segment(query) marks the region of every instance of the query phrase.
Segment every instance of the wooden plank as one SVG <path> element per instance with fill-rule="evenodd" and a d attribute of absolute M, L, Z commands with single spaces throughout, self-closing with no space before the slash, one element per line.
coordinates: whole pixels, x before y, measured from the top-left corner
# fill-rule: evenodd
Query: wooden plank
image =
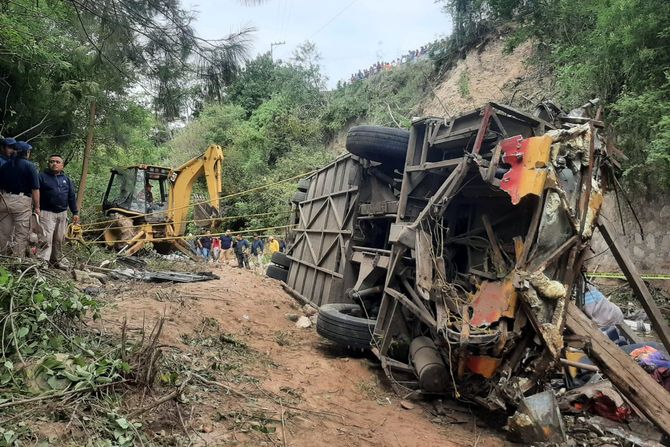
<path fill-rule="evenodd" d="M 670 394 L 646 372 L 626 353 L 605 336 L 595 324 L 573 303 L 569 302 L 567 306 L 566 328 L 575 335 L 584 337 L 590 340 L 587 344 L 586 351 L 589 357 L 625 397 L 629 400 L 651 421 L 667 434 L 670 435 Z"/>
<path fill-rule="evenodd" d="M 634 293 L 640 302 L 650 320 L 653 327 L 667 351 L 670 352 L 670 329 L 666 321 L 655 302 L 650 292 L 628 254 L 620 245 L 610 230 L 609 225 L 603 220 L 599 218 L 598 227 L 602 235 L 625 276 Z"/>
<path fill-rule="evenodd" d="M 635 333 L 632 328 L 630 328 L 625 322 L 623 323 L 615 325 L 619 331 L 621 333 L 632 343 L 640 343 L 643 341 L 642 338 Z"/>

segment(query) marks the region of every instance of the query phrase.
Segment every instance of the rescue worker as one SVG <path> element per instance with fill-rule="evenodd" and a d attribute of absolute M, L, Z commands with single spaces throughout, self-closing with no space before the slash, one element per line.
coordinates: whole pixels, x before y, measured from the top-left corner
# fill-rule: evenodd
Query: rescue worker
<path fill-rule="evenodd" d="M 76 200 L 76 193 L 75 188 L 70 178 L 64 174 L 64 160 L 59 154 L 49 156 L 48 167 L 39 175 L 40 191 L 40 222 L 44 235 L 46 246 L 42 251 L 38 253 L 38 257 L 60 267 L 66 267 L 62 254 L 62 246 L 68 225 L 67 214 L 68 207 L 72 214 L 72 222 L 78 225 L 80 221 Z"/>
<path fill-rule="evenodd" d="M 0 166 L 1 166 L 11 159 L 14 156 L 15 152 L 14 146 L 16 145 L 16 140 L 12 138 L 5 138 L 0 141 Z"/>
<path fill-rule="evenodd" d="M 30 222 L 31 212 L 40 215 L 40 204 L 39 175 L 35 166 L 29 160 L 32 145 L 19 140 L 14 146 L 16 155 L 0 167 L 0 252 L 10 251 L 13 256 L 25 257 L 30 230 Z"/>
<path fill-rule="evenodd" d="M 243 238 L 241 234 L 237 234 L 235 240 L 234 251 L 237 258 L 239 268 L 243 268 L 250 269 L 248 257 L 249 242 Z"/>
<path fill-rule="evenodd" d="M 252 242 L 251 249 L 251 253 L 255 266 L 258 272 L 262 272 L 263 268 L 263 261 L 264 243 L 256 233 Z"/>
<path fill-rule="evenodd" d="M 200 256 L 205 260 L 203 261 L 208 262 L 212 245 L 212 238 L 209 231 L 207 231 L 206 234 L 200 237 L 196 241 L 196 245 L 200 252 Z"/>
<path fill-rule="evenodd" d="M 221 245 L 221 249 L 223 254 L 223 261 L 229 266 L 233 258 L 234 253 L 233 252 L 233 243 L 234 241 L 230 230 L 226 230 L 225 234 L 220 236 Z"/>
<path fill-rule="evenodd" d="M 268 239 L 268 247 L 271 255 L 277 252 L 278 252 L 280 248 L 279 243 L 272 235 Z"/>
<path fill-rule="evenodd" d="M 148 183 L 145 186 L 145 200 L 149 206 L 154 203 L 154 199 L 152 191 L 152 185 Z"/>

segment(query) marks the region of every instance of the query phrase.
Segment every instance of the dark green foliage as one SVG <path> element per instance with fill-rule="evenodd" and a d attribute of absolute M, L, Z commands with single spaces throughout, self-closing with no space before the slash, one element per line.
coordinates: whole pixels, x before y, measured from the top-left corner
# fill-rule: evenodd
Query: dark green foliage
<path fill-rule="evenodd" d="M 447 0 L 445 8 L 455 16 L 458 39 L 466 39 L 482 27 L 495 27 L 514 21 L 516 29 L 511 45 L 517 44 L 531 37 L 536 42 L 540 62 L 547 63 L 554 68 L 561 103 L 569 107 L 577 106 L 594 97 L 601 97 L 607 106 L 606 117 L 618 136 L 619 144 L 630 159 L 626 164 L 625 175 L 630 184 L 651 188 L 670 188 L 670 13 L 670 2 L 658 0 L 480 0 L 473 2 L 461 0 Z"/>
<path fill-rule="evenodd" d="M 343 129 L 358 121 L 363 121 L 367 123 L 395 127 L 399 126 L 408 127 L 412 115 L 416 113 L 421 101 L 429 93 L 432 74 L 432 66 L 428 60 L 399 66 L 390 71 L 383 71 L 368 79 L 341 86 L 327 95 L 328 103 L 323 112 L 322 119 L 324 130 L 328 136 L 333 136 Z"/>

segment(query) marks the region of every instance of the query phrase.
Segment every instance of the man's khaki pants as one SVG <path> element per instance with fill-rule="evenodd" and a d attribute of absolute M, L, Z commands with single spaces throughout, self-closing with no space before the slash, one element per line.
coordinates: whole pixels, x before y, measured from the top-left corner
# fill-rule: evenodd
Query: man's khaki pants
<path fill-rule="evenodd" d="M 225 263 L 229 265 L 236 257 L 232 247 L 228 249 L 222 249 L 222 259 Z"/>
<path fill-rule="evenodd" d="M 42 210 L 40 217 L 40 225 L 44 233 L 44 239 L 47 245 L 42 251 L 37 254 L 39 258 L 55 263 L 59 262 L 62 257 L 62 246 L 68 224 L 67 219 L 67 211 L 56 213 L 48 211 Z"/>
<path fill-rule="evenodd" d="M 257 273 L 262 274 L 263 272 L 263 254 L 258 254 L 254 255 L 250 255 L 250 263 L 254 264 L 254 269 Z"/>
<path fill-rule="evenodd" d="M 0 193 L 0 253 L 11 252 L 12 256 L 21 257 L 26 256 L 26 250 L 28 243 L 30 228 L 30 219 L 32 212 L 32 199 L 28 196 L 5 193 Z"/>

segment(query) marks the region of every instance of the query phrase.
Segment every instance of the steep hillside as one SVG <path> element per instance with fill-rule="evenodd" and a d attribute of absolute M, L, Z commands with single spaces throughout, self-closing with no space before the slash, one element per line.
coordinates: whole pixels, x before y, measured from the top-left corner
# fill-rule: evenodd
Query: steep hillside
<path fill-rule="evenodd" d="M 423 102 L 422 115 L 453 116 L 479 106 L 488 101 L 498 101 L 517 106 L 522 109 L 530 109 L 541 100 L 552 97 L 553 80 L 548 72 L 543 72 L 538 66 L 529 64 L 533 53 L 533 46 L 531 42 L 527 42 L 517 47 L 511 52 L 506 52 L 505 48 L 508 34 L 497 34 L 491 36 L 472 50 L 442 77 L 438 85 L 433 89 L 432 94 Z"/>

